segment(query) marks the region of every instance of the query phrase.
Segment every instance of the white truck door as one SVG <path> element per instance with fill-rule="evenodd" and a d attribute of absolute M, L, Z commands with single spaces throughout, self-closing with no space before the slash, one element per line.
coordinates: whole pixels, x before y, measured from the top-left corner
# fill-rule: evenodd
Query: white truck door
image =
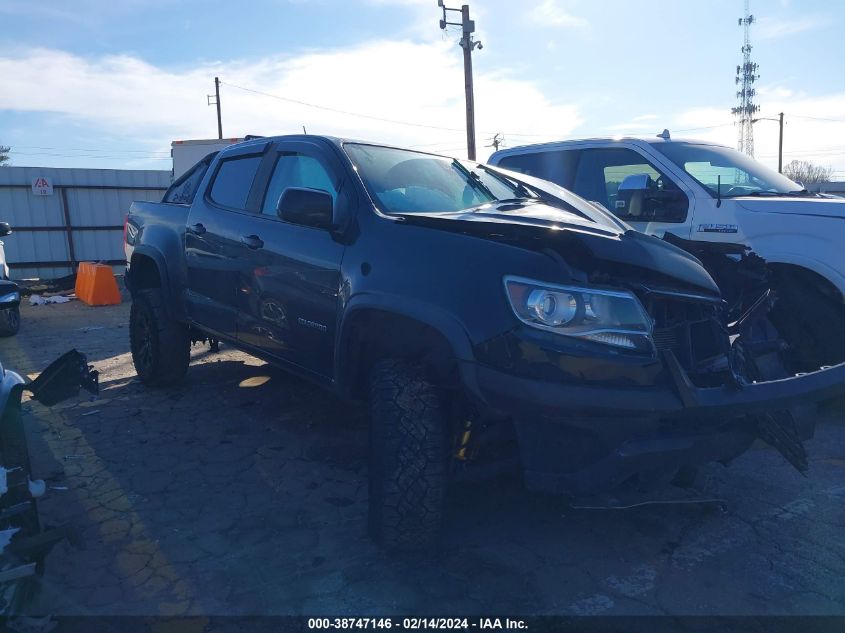
<path fill-rule="evenodd" d="M 597 146 L 583 146 L 569 151 L 580 151 L 571 185 L 572 190 L 583 197 L 600 202 L 619 217 L 640 231 L 660 237 L 667 231 L 690 240 L 694 222 L 696 198 L 685 179 L 646 155 L 636 146 L 615 142 L 611 145 Z M 620 192 L 620 187 L 628 177 L 648 183 L 649 189 L 635 194 Z M 644 176 L 647 178 L 632 178 L 637 176 Z"/>

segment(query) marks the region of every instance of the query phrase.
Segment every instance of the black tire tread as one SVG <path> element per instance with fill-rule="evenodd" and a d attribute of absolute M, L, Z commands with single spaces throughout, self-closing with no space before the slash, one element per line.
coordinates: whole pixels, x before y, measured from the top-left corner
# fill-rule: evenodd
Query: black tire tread
<path fill-rule="evenodd" d="M 845 361 L 845 307 L 836 303 L 834 299 L 826 295 L 813 285 L 791 276 L 787 276 L 778 280 L 775 287 L 778 294 L 778 300 L 769 317 L 781 335 L 790 345 L 790 356 L 796 370 L 813 371 L 824 365 L 832 365 Z"/>
<path fill-rule="evenodd" d="M 0 337 L 9 337 L 18 333 L 20 325 L 20 311 L 18 306 L 13 308 L 8 308 L 0 311 Z M 17 318 L 13 326 L 8 317 L 10 311 L 15 311 Z"/>
<path fill-rule="evenodd" d="M 177 384 L 184 379 L 190 360 L 190 337 L 188 327 L 169 317 L 165 309 L 162 291 L 157 288 L 139 290 L 133 297 L 130 315 L 130 345 L 136 370 L 142 382 L 150 386 L 164 386 Z M 147 311 L 154 325 L 155 335 L 152 343 L 154 360 L 152 369 L 146 371 L 139 367 L 136 357 L 136 350 L 138 345 L 135 321 L 138 317 L 137 312 L 142 310 Z"/>
<path fill-rule="evenodd" d="M 386 360 L 377 362 L 372 372 L 370 384 L 371 424 L 370 428 L 369 525 L 371 536 L 386 549 L 396 551 L 428 550 L 434 547 L 439 539 L 444 509 L 448 472 L 448 457 L 444 409 L 440 394 L 419 369 L 402 360 Z"/>

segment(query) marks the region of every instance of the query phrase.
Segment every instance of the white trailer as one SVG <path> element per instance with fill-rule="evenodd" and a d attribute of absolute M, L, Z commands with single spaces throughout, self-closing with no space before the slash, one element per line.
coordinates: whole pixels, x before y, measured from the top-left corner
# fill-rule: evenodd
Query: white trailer
<path fill-rule="evenodd" d="M 171 142 L 172 170 L 172 177 L 174 181 L 187 171 L 204 157 L 210 153 L 218 151 L 232 144 L 243 141 L 243 138 L 230 138 L 226 139 L 213 139 L 179 140 Z"/>

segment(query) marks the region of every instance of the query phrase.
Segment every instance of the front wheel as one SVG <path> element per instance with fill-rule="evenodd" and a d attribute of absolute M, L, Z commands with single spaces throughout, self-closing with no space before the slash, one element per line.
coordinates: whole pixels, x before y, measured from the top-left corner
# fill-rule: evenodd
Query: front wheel
<path fill-rule="evenodd" d="M 1 310 L 0 311 L 0 337 L 7 337 L 12 336 L 18 333 L 20 326 L 20 311 L 18 306 Z"/>
<path fill-rule="evenodd" d="M 130 346 L 134 365 L 140 379 L 146 384 L 152 386 L 163 386 L 179 383 L 184 377 L 190 361 L 190 336 L 188 327 L 170 317 L 164 307 L 163 296 L 160 289 L 155 288 L 138 291 L 133 297 L 130 315 Z"/>
<path fill-rule="evenodd" d="M 796 276 L 779 278 L 774 286 L 779 297 L 769 316 L 781 336 L 789 344 L 788 361 L 793 371 L 814 371 L 824 365 L 834 365 L 845 361 L 845 306 L 835 297 L 827 295 L 816 285 Z"/>
<path fill-rule="evenodd" d="M 377 363 L 371 374 L 370 387 L 369 530 L 373 539 L 387 550 L 426 550 L 435 547 L 441 531 L 448 477 L 448 436 L 446 408 L 440 393 L 419 368 L 400 360 L 385 360 Z"/>

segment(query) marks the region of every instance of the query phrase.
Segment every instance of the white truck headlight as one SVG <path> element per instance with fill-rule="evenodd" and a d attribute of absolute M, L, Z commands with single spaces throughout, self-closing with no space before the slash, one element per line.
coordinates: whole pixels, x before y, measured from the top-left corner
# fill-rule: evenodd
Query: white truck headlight
<path fill-rule="evenodd" d="M 516 316 L 526 325 L 567 336 L 575 337 L 620 348 L 645 352 L 652 352 L 652 321 L 634 294 L 629 292 L 560 285 L 507 275 L 504 279 L 507 298 Z"/>

